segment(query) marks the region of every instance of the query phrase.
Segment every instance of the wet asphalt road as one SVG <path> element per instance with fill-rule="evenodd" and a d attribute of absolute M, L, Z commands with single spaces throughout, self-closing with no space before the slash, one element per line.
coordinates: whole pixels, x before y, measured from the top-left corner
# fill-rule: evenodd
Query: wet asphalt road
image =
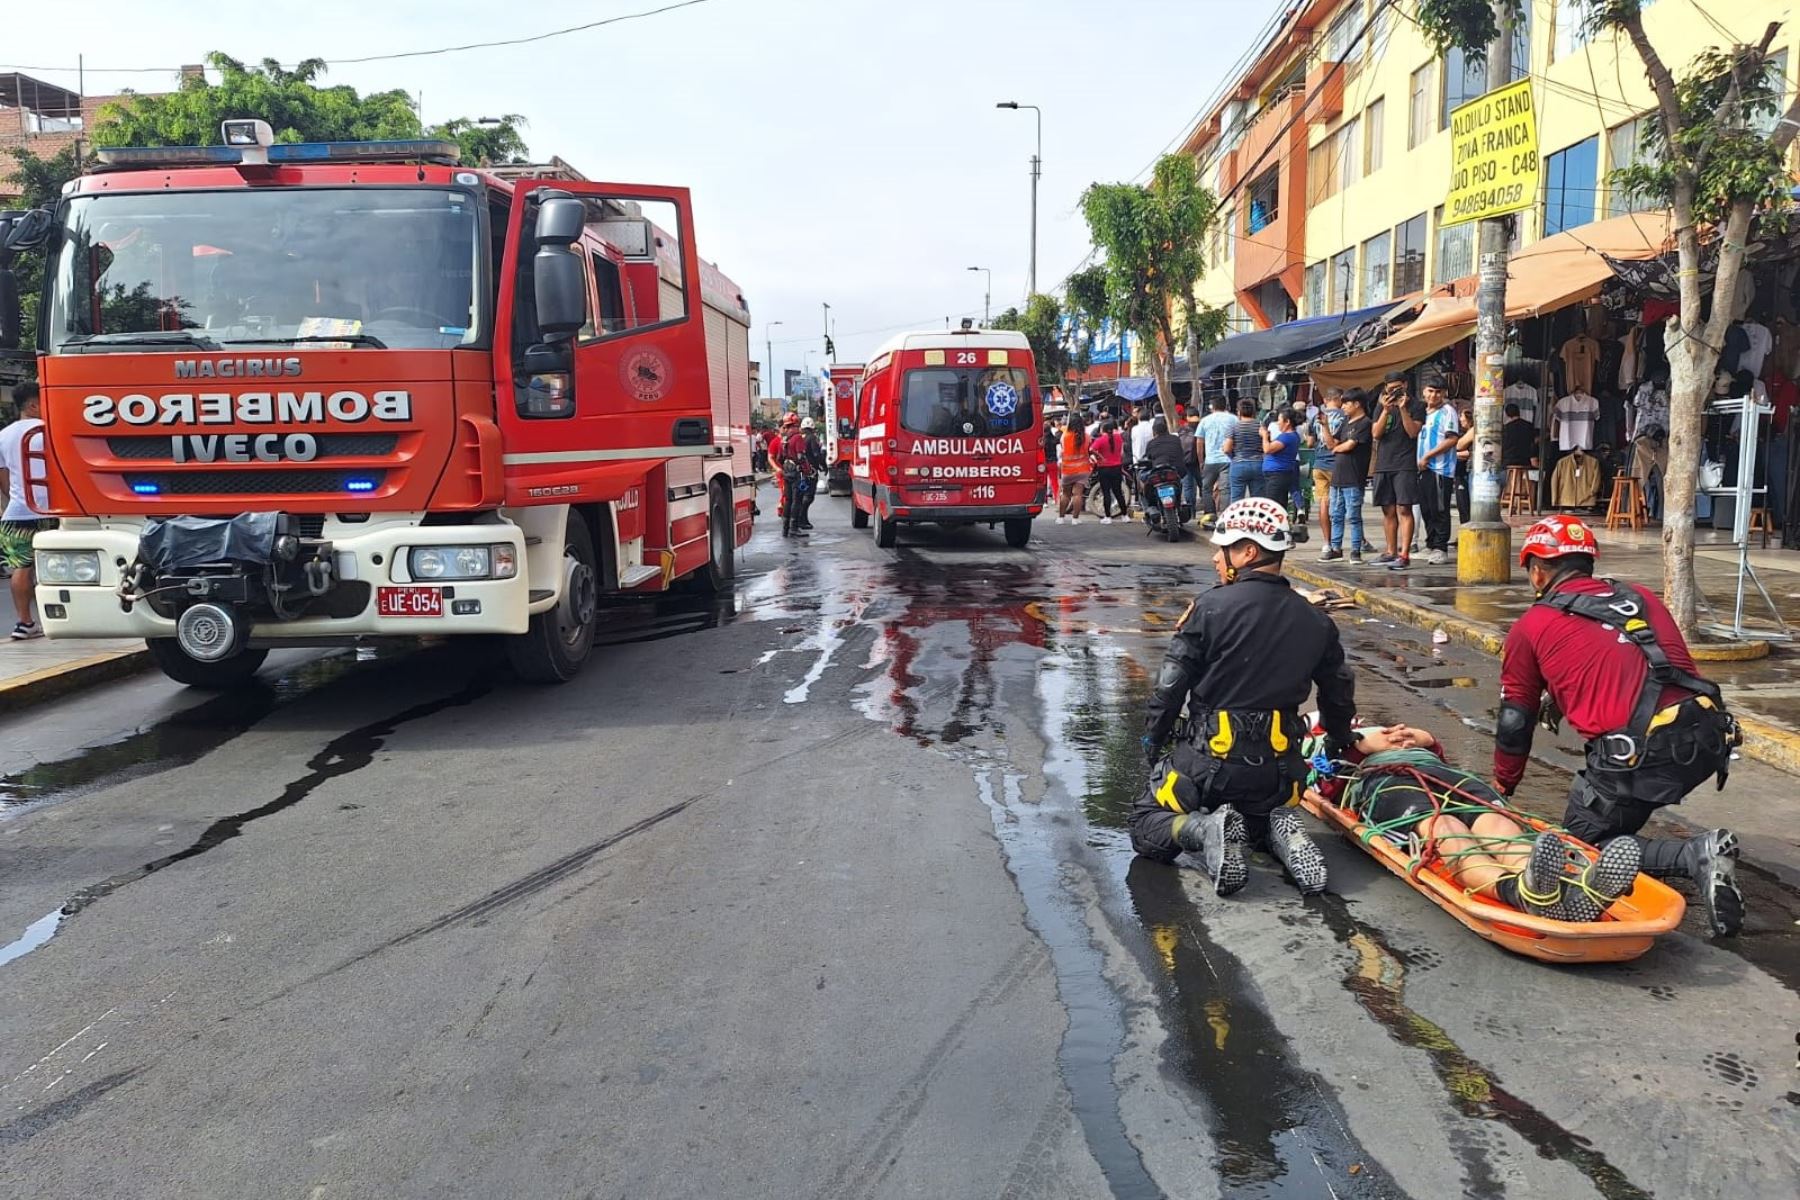
<path fill-rule="evenodd" d="M 1324 834 L 1332 894 L 1302 902 L 1266 859 L 1238 898 L 1216 900 L 1197 871 L 1133 862 L 1121 826 L 1140 777 L 1136 716 L 1179 610 L 1209 575 L 1201 548 L 1152 543 L 1131 527 L 1043 527 L 1024 553 L 985 531 L 914 531 L 889 553 L 847 526 L 847 501 L 820 500 L 810 546 L 758 533 L 728 604 L 683 599 L 619 610 L 589 672 L 560 690 L 516 686 L 465 644 L 357 657 L 299 652 L 276 658 L 252 696 L 210 701 L 147 677 L 4 720 L 0 764 L 0 1138 L 0 1195 L 65 1196 L 1001 1197 L 1778 1196 L 1800 1180 L 1795 1034 L 1800 1025 L 1800 854 L 1767 805 L 1792 805 L 1793 781 L 1750 762 L 1680 818 L 1745 823 L 1753 921 L 1745 938 L 1713 945 L 1686 926 L 1632 965 L 1544 968 L 1481 943 L 1344 842 Z M 1485 762 L 1479 726 L 1494 698 L 1492 663 L 1354 613 L 1341 613 L 1365 711 L 1432 727 L 1465 764 Z M 1554 809 L 1571 759 L 1548 746 L 1525 791 Z"/>

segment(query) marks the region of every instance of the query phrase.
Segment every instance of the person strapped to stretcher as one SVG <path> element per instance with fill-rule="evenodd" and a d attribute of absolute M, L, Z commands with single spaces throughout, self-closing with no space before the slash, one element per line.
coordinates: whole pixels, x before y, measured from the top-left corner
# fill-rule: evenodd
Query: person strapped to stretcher
<path fill-rule="evenodd" d="M 1631 889 L 1638 873 L 1640 852 L 1635 839 L 1616 839 L 1596 856 L 1558 830 L 1535 831 L 1510 813 L 1504 798 L 1486 780 L 1450 765 L 1436 737 L 1419 728 L 1396 725 L 1358 730 L 1363 735 L 1345 759 L 1334 763 L 1325 757 L 1322 730 L 1304 744 L 1313 768 L 1309 784 L 1325 799 L 1358 813 L 1364 839 L 1384 838 L 1413 855 L 1413 872 L 1438 867 L 1471 895 L 1485 895 L 1518 910 L 1554 920 L 1596 922 L 1611 902 Z"/>

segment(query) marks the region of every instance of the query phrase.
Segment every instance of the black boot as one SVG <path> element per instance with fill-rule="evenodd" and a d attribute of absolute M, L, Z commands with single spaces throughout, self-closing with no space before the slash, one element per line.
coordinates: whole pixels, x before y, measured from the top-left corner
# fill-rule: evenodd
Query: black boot
<path fill-rule="evenodd" d="M 1731 937 L 1740 932 L 1744 914 L 1743 898 L 1736 879 L 1735 869 L 1740 847 L 1734 833 L 1726 829 L 1714 829 L 1693 837 L 1683 846 L 1683 857 L 1688 876 L 1694 881 L 1697 893 L 1705 913 L 1709 930 L 1714 937 Z"/>
<path fill-rule="evenodd" d="M 1306 832 L 1298 815 L 1293 808 L 1281 808 L 1269 815 L 1269 843 L 1271 853 L 1284 867 L 1293 883 L 1302 895 L 1313 895 L 1325 890 L 1328 880 L 1327 867 L 1322 853 Z"/>
<path fill-rule="evenodd" d="M 1186 814 L 1177 819 L 1173 831 L 1174 840 L 1182 849 L 1200 856 L 1219 896 L 1228 896 L 1242 889 L 1247 881 L 1247 870 L 1243 850 L 1246 834 L 1243 818 L 1228 804 L 1208 813 Z"/>

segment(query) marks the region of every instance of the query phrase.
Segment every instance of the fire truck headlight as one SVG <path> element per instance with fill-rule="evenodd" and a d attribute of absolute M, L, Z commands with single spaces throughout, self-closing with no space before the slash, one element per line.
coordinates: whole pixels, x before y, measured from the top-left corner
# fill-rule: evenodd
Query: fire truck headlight
<path fill-rule="evenodd" d="M 516 574 L 517 566 L 513 546 L 509 544 L 418 547 L 409 551 L 408 562 L 410 573 L 415 580 L 445 581 L 513 578 Z"/>
<path fill-rule="evenodd" d="M 94 585 L 100 583 L 100 555 L 94 551 L 45 551 L 36 555 L 36 566 L 39 582 L 46 584 L 67 585 Z"/>

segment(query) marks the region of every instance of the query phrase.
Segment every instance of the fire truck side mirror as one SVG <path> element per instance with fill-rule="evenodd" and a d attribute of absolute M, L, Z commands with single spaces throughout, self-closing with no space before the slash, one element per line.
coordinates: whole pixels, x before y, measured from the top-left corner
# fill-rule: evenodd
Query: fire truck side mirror
<path fill-rule="evenodd" d="M 565 340 L 580 330 L 587 320 L 586 279 L 574 244 L 579 238 L 586 222 L 586 205 L 571 196 L 545 198 L 539 206 L 534 231 L 538 248 L 533 259 L 533 280 L 537 322 L 540 333 L 548 342 Z"/>

